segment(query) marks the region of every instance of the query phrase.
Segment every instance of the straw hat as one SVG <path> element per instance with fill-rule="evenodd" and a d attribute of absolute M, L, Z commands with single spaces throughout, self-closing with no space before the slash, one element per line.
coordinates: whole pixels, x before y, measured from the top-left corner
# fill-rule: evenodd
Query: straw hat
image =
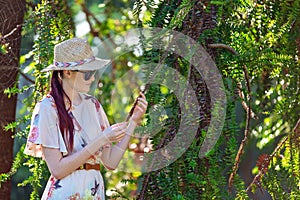
<path fill-rule="evenodd" d="M 58 70 L 96 70 L 102 68 L 111 62 L 109 60 L 97 58 L 94 56 L 90 46 L 85 40 L 78 38 L 72 38 L 55 45 L 54 50 L 54 62 L 46 68 L 41 71 L 44 72 Z"/>

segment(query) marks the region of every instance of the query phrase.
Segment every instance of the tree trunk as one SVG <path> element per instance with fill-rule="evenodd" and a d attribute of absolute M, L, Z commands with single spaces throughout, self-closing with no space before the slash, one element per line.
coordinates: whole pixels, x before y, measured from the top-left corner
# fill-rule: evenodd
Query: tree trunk
<path fill-rule="evenodd" d="M 13 132 L 9 131 L 5 131 L 3 127 L 8 123 L 15 121 L 15 113 L 16 107 L 17 95 L 13 95 L 9 98 L 3 93 L 6 88 L 14 86 L 16 82 L 18 71 L 19 59 L 21 40 L 21 33 L 25 9 L 25 0 L 8 0 L 2 1 L 0 0 L 0 41 L 1 49 L 0 56 L 0 126 L 0 173 L 10 172 L 10 170 L 13 158 L 13 141 L 12 136 Z M 0 200 L 10 199 L 11 187 L 11 182 L 9 181 L 1 185 L 0 192 Z"/>
<path fill-rule="evenodd" d="M 191 38 L 195 41 L 199 41 L 199 38 L 204 31 L 209 30 L 216 28 L 216 20 L 217 11 L 216 6 L 210 4 L 210 0 L 203 1 L 195 1 L 194 5 L 186 17 L 182 22 L 182 27 L 175 30 Z M 209 125 L 211 113 L 210 106 L 210 98 L 208 89 L 204 80 L 199 73 L 196 68 L 191 65 L 191 72 L 188 78 L 189 82 L 192 87 L 195 94 L 197 94 L 198 104 L 201 109 L 202 114 L 203 118 L 199 127 L 197 135 L 195 136 L 198 141 L 202 134 L 203 135 L 202 131 Z M 161 169 L 153 173 L 146 174 L 143 178 L 142 188 L 137 199 L 152 199 L 151 195 L 155 194 L 155 196 L 166 199 L 172 198 L 165 195 L 163 191 L 167 186 L 160 186 L 160 180 L 156 178 L 158 174 L 162 172 L 164 174 L 168 177 L 172 176 L 173 171 L 169 174 Z M 194 195 L 195 198 L 199 197 L 202 190 L 202 188 L 198 188 L 198 186 L 185 178 L 187 175 L 187 170 L 181 170 L 182 164 L 188 162 L 184 156 L 175 161 L 178 163 L 176 167 L 178 171 L 174 172 L 177 176 L 177 181 L 174 177 L 171 181 L 177 182 L 179 186 L 178 189 L 178 194 L 186 195 L 188 188 L 193 188 L 199 193 Z M 165 7 L 177 7 L 180 5 L 180 1 L 176 1 L 169 3 Z M 211 49 L 208 48 L 207 50 L 210 56 L 213 58 L 216 56 L 215 52 Z M 204 42 L 206 46 L 207 45 L 213 43 L 213 38 L 207 38 Z M 174 132 L 168 130 L 165 138 L 169 138 Z M 203 5 L 207 6 L 210 5 L 210 12 L 208 12 L 203 9 Z M 198 174 L 200 173 L 196 167 L 194 174 Z M 170 65 L 176 66 L 176 61 Z M 163 7 L 160 11 L 164 12 Z M 172 18 L 172 11 L 170 15 Z"/>

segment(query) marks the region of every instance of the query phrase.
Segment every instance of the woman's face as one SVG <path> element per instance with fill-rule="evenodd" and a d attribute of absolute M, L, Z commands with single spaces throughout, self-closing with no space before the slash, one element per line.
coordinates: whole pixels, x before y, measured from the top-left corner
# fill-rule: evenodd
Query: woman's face
<path fill-rule="evenodd" d="M 72 90 L 76 92 L 87 93 L 90 89 L 90 87 L 92 83 L 95 79 L 94 77 L 94 73 L 90 71 L 73 71 L 69 70 L 64 73 L 65 81 L 68 86 L 68 89 Z M 88 78 L 90 79 L 87 79 Z"/>

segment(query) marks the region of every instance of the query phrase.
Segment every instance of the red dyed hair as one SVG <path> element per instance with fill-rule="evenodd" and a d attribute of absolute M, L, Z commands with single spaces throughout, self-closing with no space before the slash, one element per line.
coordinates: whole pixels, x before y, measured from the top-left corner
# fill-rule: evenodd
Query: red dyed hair
<path fill-rule="evenodd" d="M 63 71 L 53 71 L 52 77 L 51 80 L 51 86 L 50 95 L 54 98 L 58 113 L 59 125 L 59 126 L 61 133 L 69 152 L 73 151 L 74 141 L 74 126 L 72 118 L 69 114 L 70 109 L 72 104 L 70 99 L 63 89 L 60 79 L 63 75 Z M 65 99 L 65 97 L 68 102 L 68 108 L 66 108 Z"/>

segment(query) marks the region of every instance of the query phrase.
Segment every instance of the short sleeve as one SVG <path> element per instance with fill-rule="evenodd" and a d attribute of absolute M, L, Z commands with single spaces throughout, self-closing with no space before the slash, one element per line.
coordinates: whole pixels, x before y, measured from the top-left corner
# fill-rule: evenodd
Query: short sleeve
<path fill-rule="evenodd" d="M 49 97 L 42 99 L 42 102 L 37 103 L 34 109 L 31 120 L 31 124 L 29 134 L 27 140 L 26 146 L 24 152 L 26 154 L 37 157 L 42 157 L 42 147 L 45 147 L 58 149 L 65 155 L 67 154 L 67 150 L 61 133 L 58 124 L 58 119 L 55 105 L 54 100 Z"/>

